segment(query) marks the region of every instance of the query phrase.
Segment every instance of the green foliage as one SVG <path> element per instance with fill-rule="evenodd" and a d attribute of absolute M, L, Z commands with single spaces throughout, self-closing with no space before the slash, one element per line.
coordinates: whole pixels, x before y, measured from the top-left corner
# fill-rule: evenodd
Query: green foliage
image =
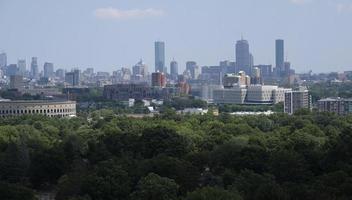
<path fill-rule="evenodd" d="M 249 200 L 260 199 L 301 199 L 305 200 L 316 199 L 350 199 L 352 188 L 352 116 L 340 116 L 323 113 L 299 112 L 292 116 L 277 114 L 269 116 L 232 116 L 225 113 L 218 117 L 210 115 L 198 116 L 184 115 L 175 115 L 174 109 L 167 109 L 161 115 L 147 118 L 131 118 L 117 115 L 114 111 L 106 109 L 92 112 L 85 118 L 81 117 L 69 119 L 50 118 L 42 116 L 28 116 L 0 119 L 0 199 L 34 199 L 34 191 L 56 190 L 56 200 L 149 199 L 239 199 Z"/>
<path fill-rule="evenodd" d="M 178 185 L 176 184 L 174 180 L 167 178 L 161 177 L 156 174 L 152 173 L 151 173 L 144 177 L 138 182 L 137 189 L 134 193 L 131 194 L 131 199 L 136 200 L 176 200 L 177 198 Z"/>
<path fill-rule="evenodd" d="M 195 190 L 187 195 L 186 200 L 215 200 L 213 199 L 222 200 L 242 200 L 242 197 L 238 194 L 234 192 L 228 191 L 221 188 L 211 187 L 206 187 Z"/>
<path fill-rule="evenodd" d="M 29 189 L 19 185 L 4 183 L 5 182 L 0 182 L 0 199 L 7 200 L 35 200 L 37 199 L 35 196 L 33 191 Z"/>

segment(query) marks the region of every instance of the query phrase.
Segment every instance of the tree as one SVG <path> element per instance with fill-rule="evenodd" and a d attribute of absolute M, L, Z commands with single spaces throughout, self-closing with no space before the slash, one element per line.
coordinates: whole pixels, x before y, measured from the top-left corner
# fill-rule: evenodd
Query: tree
<path fill-rule="evenodd" d="M 177 194 L 179 186 L 177 185 L 173 179 L 165 178 L 153 173 L 150 173 L 139 181 L 137 186 L 137 190 L 131 194 L 131 199 L 136 200 L 176 200 L 177 198 Z"/>
<path fill-rule="evenodd" d="M 176 133 L 174 129 L 167 128 L 162 126 L 158 126 L 154 128 L 149 128 L 144 130 L 141 139 L 143 150 L 142 152 L 145 158 L 150 158 L 162 154 L 176 157 L 180 157 L 184 155 L 189 152 L 190 152 L 191 148 L 191 141 L 187 139 L 187 138 Z"/>
<path fill-rule="evenodd" d="M 22 186 L 0 182 L 0 199 L 7 200 L 36 200 L 35 196 L 33 191 L 29 189 Z"/>
<path fill-rule="evenodd" d="M 83 194 L 88 194 L 92 199 L 97 200 L 101 199 L 102 200 L 106 200 L 125 199 L 129 195 L 131 188 L 131 182 L 128 173 L 124 170 L 123 170 L 121 166 L 117 165 L 111 160 L 107 161 L 104 161 L 98 164 L 94 169 L 85 179 L 83 185 Z"/>
<path fill-rule="evenodd" d="M 221 188 L 213 187 L 204 187 L 187 194 L 186 200 L 230 200 L 242 200 L 242 198 L 238 193 L 225 190 Z"/>

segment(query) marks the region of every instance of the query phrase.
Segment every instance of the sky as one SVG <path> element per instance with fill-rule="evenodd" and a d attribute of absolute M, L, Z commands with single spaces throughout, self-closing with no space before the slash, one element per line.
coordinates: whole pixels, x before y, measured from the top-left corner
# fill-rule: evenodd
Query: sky
<path fill-rule="evenodd" d="M 275 64 L 275 39 L 285 39 L 286 58 L 297 72 L 323 72 L 352 70 L 352 0 L 0 0 L 0 52 L 6 52 L 8 56 L 8 63 L 16 63 L 17 59 L 25 58 L 28 66 L 31 56 L 37 56 L 41 66 L 46 62 L 53 62 L 56 68 L 66 68 L 64 69 L 93 67 L 98 71 L 112 71 L 125 67 L 131 67 L 141 59 L 149 66 L 149 71 L 154 70 L 154 41 L 159 40 L 165 41 L 166 47 L 166 62 L 168 66 L 172 58 L 179 62 L 180 72 L 185 68 L 185 61 L 194 60 L 201 66 L 217 65 L 222 60 L 235 60 L 234 55 L 235 43 L 242 37 L 249 41 L 255 64 Z"/>

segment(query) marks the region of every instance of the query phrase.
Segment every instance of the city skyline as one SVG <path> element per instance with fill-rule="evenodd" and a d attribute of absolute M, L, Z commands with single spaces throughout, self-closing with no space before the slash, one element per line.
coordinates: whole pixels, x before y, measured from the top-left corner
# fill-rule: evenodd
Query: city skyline
<path fill-rule="evenodd" d="M 275 66 L 275 49 L 274 40 L 279 39 L 285 39 L 286 58 L 292 63 L 292 67 L 299 72 L 307 72 L 311 69 L 315 72 L 321 72 L 349 70 L 352 60 L 349 54 L 352 50 L 350 45 L 352 30 L 347 25 L 352 14 L 349 1 L 340 0 L 334 1 L 327 0 L 317 1 L 270 0 L 263 2 L 258 0 L 246 1 L 224 1 L 220 3 L 209 1 L 197 1 L 172 3 L 155 0 L 141 2 L 134 0 L 128 2 L 103 0 L 98 2 L 94 1 L 72 1 L 49 2 L 42 0 L 36 0 L 37 3 L 15 0 L 1 0 L 0 5 L 0 20 L 5 31 L 0 32 L 0 51 L 6 52 L 8 56 L 8 64 L 14 64 L 19 59 L 25 58 L 28 64 L 32 56 L 38 57 L 38 63 L 41 69 L 45 62 L 51 62 L 55 64 L 55 68 L 63 68 L 68 69 L 76 67 L 82 68 L 93 67 L 100 71 L 113 71 L 123 67 L 132 67 L 141 57 L 150 68 L 154 69 L 154 52 L 152 43 L 159 40 L 164 41 L 166 45 L 165 65 L 167 66 L 174 57 L 179 64 L 180 73 L 184 70 L 186 61 L 194 60 L 201 66 L 217 65 L 221 60 L 229 60 L 234 61 L 234 50 L 236 41 L 243 35 L 245 40 L 249 41 L 251 52 L 255 59 L 254 64 L 270 64 Z M 244 11 L 249 9 L 253 10 L 250 15 Z M 79 7 L 81 12 L 76 14 Z M 22 13 L 14 16 L 13 13 Z M 283 17 L 277 19 L 278 15 Z"/>

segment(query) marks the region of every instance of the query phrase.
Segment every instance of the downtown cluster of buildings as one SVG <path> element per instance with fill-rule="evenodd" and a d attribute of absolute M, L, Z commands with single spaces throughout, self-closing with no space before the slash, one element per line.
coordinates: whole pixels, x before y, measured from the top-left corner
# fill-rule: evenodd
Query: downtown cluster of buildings
<path fill-rule="evenodd" d="M 305 89 L 305 96 L 298 100 L 295 93 L 300 94 L 303 90 L 292 91 L 292 89 L 280 87 L 277 85 L 292 86 L 295 73 L 289 62 L 285 61 L 284 40 L 275 40 L 275 66 L 269 65 L 255 65 L 248 41 L 243 39 L 236 42 L 235 51 L 235 61 L 221 61 L 217 66 L 201 66 L 195 61 L 187 61 L 181 74 L 178 61 L 172 60 L 167 67 L 165 52 L 165 42 L 159 41 L 154 42 L 155 52 L 155 63 L 154 70 L 150 70 L 146 64 L 141 60 L 132 67 L 123 67 L 111 73 L 107 72 L 95 72 L 93 68 L 82 70 L 76 68 L 69 71 L 60 68 L 55 70 L 53 63 L 47 62 L 40 68 L 38 62 L 38 58 L 32 57 L 29 68 L 27 68 L 26 60 L 19 59 L 17 64 L 8 64 L 6 54 L 0 54 L 0 87 L 15 90 L 21 93 L 40 94 L 48 96 L 59 96 L 63 93 L 57 88 L 64 88 L 68 91 L 84 90 L 93 87 L 104 87 L 104 99 L 124 101 L 131 99 L 169 99 L 173 97 L 190 95 L 208 102 L 218 104 L 273 104 L 285 102 L 285 111 L 292 114 L 296 109 L 308 107 L 310 101 L 308 93 Z M 288 104 L 298 104 L 293 106 Z"/>

